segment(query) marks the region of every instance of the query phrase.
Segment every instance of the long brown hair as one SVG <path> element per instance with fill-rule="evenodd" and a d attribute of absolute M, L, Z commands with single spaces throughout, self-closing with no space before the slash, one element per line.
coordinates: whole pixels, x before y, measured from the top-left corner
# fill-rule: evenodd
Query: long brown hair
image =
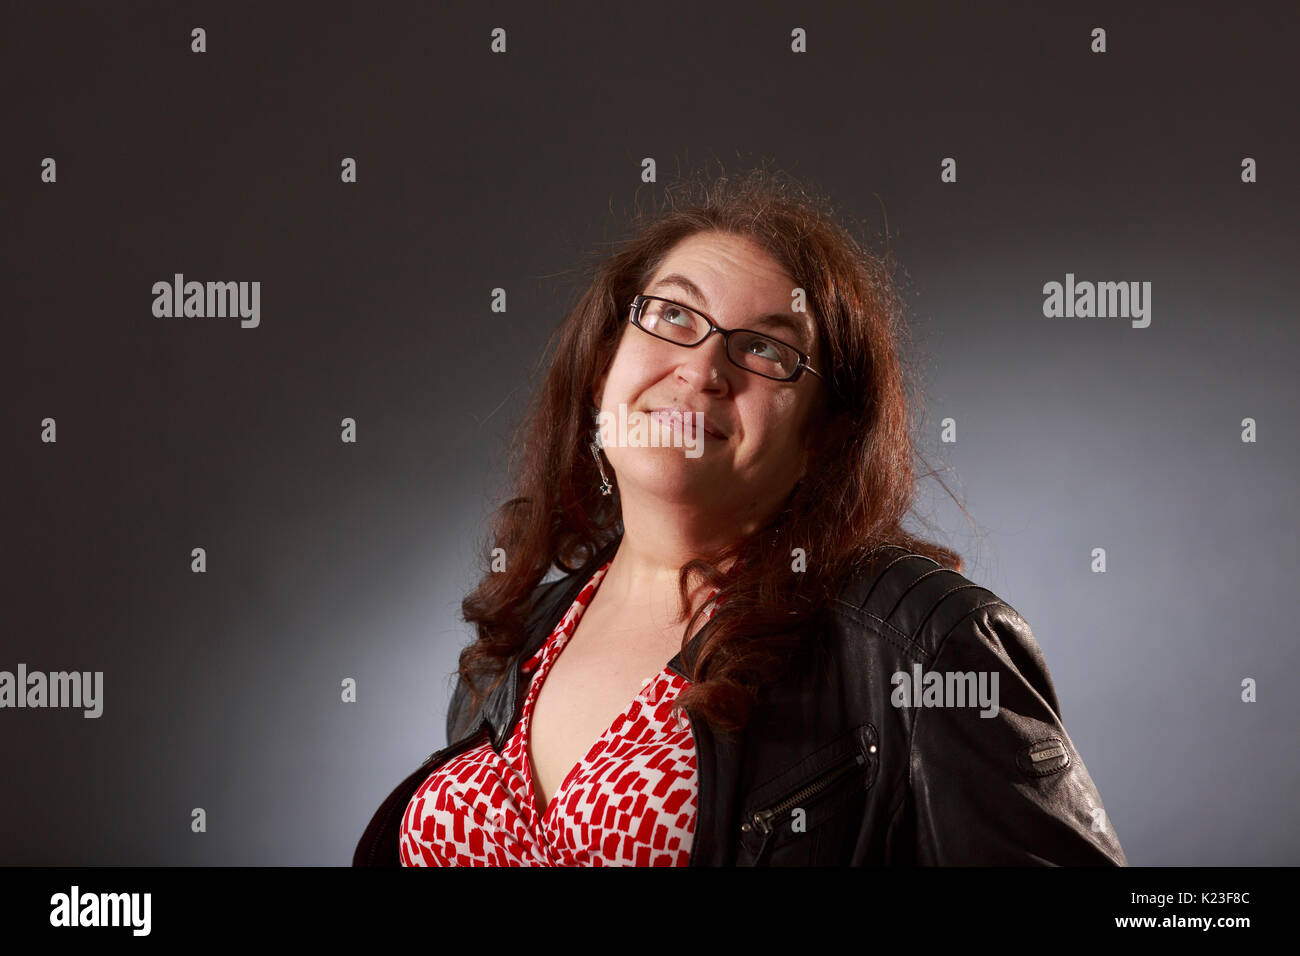
<path fill-rule="evenodd" d="M 596 383 L 612 361 L 632 302 L 672 248 L 693 233 L 719 231 L 749 238 L 767 251 L 805 292 L 807 307 L 817 324 L 823 369 L 835 391 L 823 390 L 807 472 L 769 524 L 718 553 L 698 556 L 680 569 L 681 607 L 701 580 L 721 590 L 717 610 L 693 660 L 683 662 L 693 682 L 676 699 L 721 732 L 742 730 L 763 687 L 779 680 L 801 646 L 801 637 L 872 547 L 892 542 L 961 572 L 964 563 L 954 551 L 912 536 L 900 527 L 914 500 L 913 408 L 901 357 L 907 334 L 890 252 L 880 257 L 868 251 L 838 222 L 828 204 L 782 174 L 758 168 L 741 177 L 688 182 L 666 190 L 663 207 L 635 218 L 630 238 L 594 264 L 591 282 L 552 336 L 547 376 L 511 446 L 515 494 L 497 511 L 484 553 L 504 548 L 505 571 L 487 570 L 462 605 L 464 619 L 476 625 L 478 637 L 460 653 L 459 670 L 477 704 L 503 677 L 510 659 L 526 642 L 524 620 L 533 591 L 554 566 L 567 573 L 581 567 L 621 533 L 618 486 L 610 497 L 600 494 L 598 469 L 588 446 L 594 429 L 591 398 Z M 685 624 L 683 649 L 705 610 L 699 607 Z M 796 548 L 803 548 L 807 571 L 796 568 Z"/>

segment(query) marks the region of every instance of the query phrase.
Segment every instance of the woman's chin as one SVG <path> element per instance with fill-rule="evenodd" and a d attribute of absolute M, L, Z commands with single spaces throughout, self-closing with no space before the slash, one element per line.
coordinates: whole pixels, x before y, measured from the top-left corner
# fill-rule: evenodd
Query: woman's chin
<path fill-rule="evenodd" d="M 715 501 L 728 495 L 728 473 L 723 473 L 701 459 L 685 459 L 678 450 L 676 456 L 665 456 L 657 461 L 637 461 L 617 470 L 620 492 L 625 498 L 629 492 L 682 501 Z"/>

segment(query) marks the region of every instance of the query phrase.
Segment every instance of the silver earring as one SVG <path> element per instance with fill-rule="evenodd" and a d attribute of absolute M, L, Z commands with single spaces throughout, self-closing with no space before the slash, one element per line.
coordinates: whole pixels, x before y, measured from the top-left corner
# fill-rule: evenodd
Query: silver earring
<path fill-rule="evenodd" d="M 598 426 L 593 433 L 593 440 L 588 444 L 601 476 L 601 484 L 600 488 L 601 494 L 607 496 L 612 494 L 612 486 L 604 470 L 599 451 L 601 444 L 600 431 Z M 599 411 L 594 414 L 599 423 Z"/>
<path fill-rule="evenodd" d="M 589 446 L 601 475 L 601 484 L 600 488 L 601 494 L 607 496 L 612 494 L 612 486 L 605 473 L 603 467 L 599 454 L 597 442 L 593 441 Z"/>

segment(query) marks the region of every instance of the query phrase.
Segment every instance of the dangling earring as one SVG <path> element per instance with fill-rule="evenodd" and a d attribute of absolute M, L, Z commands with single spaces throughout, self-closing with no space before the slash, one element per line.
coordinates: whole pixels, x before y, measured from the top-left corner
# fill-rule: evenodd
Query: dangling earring
<path fill-rule="evenodd" d="M 612 486 L 604 470 L 599 451 L 602 446 L 599 427 L 593 431 L 593 439 L 589 444 L 589 448 L 594 458 L 602 479 L 600 488 L 601 494 L 607 496 L 612 494 Z M 598 426 L 599 426 L 599 410 L 593 412 Z"/>

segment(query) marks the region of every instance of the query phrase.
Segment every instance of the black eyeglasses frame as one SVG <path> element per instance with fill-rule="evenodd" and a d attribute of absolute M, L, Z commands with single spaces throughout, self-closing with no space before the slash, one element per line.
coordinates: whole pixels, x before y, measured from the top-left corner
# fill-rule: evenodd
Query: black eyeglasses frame
<path fill-rule="evenodd" d="M 775 336 L 749 329 L 726 329 L 717 324 L 713 318 L 699 309 L 662 296 L 639 294 L 632 301 L 630 308 L 630 320 L 637 328 L 658 339 L 685 348 L 695 348 L 706 342 L 715 331 L 722 335 L 726 346 L 724 350 L 730 362 L 745 371 L 774 381 L 787 382 L 797 381 L 805 370 L 817 377 L 838 398 L 838 392 L 826 377 L 809 364 L 810 356 L 795 346 Z M 769 339 L 789 349 L 798 355 L 799 360 L 791 374 L 785 378 L 764 374 L 741 364 L 731 355 L 729 346 L 731 336 L 740 332 Z M 689 345 L 666 338 L 645 327 L 640 321 L 644 304 L 650 300 L 661 301 L 694 313 L 702 317 L 708 325 L 708 331 L 697 341 Z"/>

